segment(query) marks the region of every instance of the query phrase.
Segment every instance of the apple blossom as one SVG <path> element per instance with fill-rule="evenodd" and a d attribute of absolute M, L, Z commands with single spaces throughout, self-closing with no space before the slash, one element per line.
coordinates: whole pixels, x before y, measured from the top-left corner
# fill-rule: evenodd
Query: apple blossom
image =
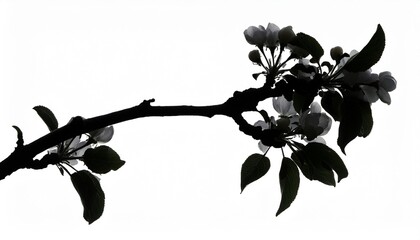
<path fill-rule="evenodd" d="M 260 25 L 259 27 L 251 26 L 247 28 L 244 32 L 244 35 L 248 43 L 252 45 L 257 45 L 255 46 L 261 47 L 265 44 L 266 40 L 266 31 L 264 27 Z"/>
<path fill-rule="evenodd" d="M 280 28 L 276 25 L 272 23 L 269 23 L 266 29 L 266 46 L 271 49 L 273 49 L 277 47 L 278 43 L 278 34 L 280 30 Z"/>
<path fill-rule="evenodd" d="M 310 106 L 310 108 L 303 113 L 300 118 L 299 122 L 303 132 L 309 142 L 319 136 L 327 134 L 331 128 L 332 122 L 331 118 L 325 113 L 321 113 L 321 107 L 318 102 L 313 102 Z"/>
<path fill-rule="evenodd" d="M 278 39 L 280 43 L 280 44 L 284 45 L 287 44 L 296 36 L 292 28 L 292 26 L 288 26 L 279 30 L 278 35 Z"/>
<path fill-rule="evenodd" d="M 381 100 L 383 102 L 389 104 L 387 105 L 391 104 L 391 99 L 389 93 L 390 92 L 396 89 L 396 85 L 397 85 L 396 79 L 392 76 L 390 72 L 386 71 L 387 72 L 382 72 L 379 74 L 378 91 L 378 96 Z"/>

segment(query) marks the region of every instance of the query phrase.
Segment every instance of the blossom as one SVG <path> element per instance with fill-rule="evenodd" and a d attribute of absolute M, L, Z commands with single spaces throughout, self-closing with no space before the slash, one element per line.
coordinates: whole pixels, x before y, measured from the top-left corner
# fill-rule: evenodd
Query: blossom
<path fill-rule="evenodd" d="M 276 25 L 272 23 L 269 23 L 266 29 L 266 46 L 269 48 L 274 48 L 278 45 L 279 37 L 278 39 L 278 34 L 280 30 L 280 28 Z"/>
<path fill-rule="evenodd" d="M 67 140 L 50 149 L 49 152 L 52 153 L 57 153 L 60 158 L 65 160 L 67 164 L 76 165 L 78 160 L 74 159 L 67 159 L 69 158 L 73 158 L 82 157 L 87 149 L 91 148 L 91 144 L 87 140 L 83 141 L 79 141 L 81 140 L 81 136 L 80 135 L 73 138 Z"/>
<path fill-rule="evenodd" d="M 389 93 L 390 92 L 396 89 L 396 81 L 394 77 L 392 76 L 390 72 L 386 71 L 387 72 L 382 72 L 378 75 L 379 74 L 372 74 L 372 78 L 375 79 L 376 85 L 374 86 L 361 85 L 360 87 L 364 93 L 365 99 L 366 100 L 371 103 L 375 102 L 379 99 L 383 102 L 389 105 L 391 103 L 391 99 Z"/>
<path fill-rule="evenodd" d="M 270 120 L 272 122 L 268 123 L 266 122 L 261 120 L 257 121 L 253 126 L 260 127 L 264 130 L 266 129 L 270 129 L 273 124 L 274 126 L 275 122 L 275 121 L 273 117 L 271 117 Z M 265 145 L 260 141 L 259 140 L 258 146 L 260 150 L 264 153 L 268 150 L 269 147 Z"/>
<path fill-rule="evenodd" d="M 280 30 L 280 28 L 276 25 L 272 23 L 268 23 L 267 28 L 262 27 L 261 25 L 257 27 L 253 26 L 248 27 L 244 32 L 244 35 L 248 43 L 252 45 L 256 45 L 257 47 L 261 47 L 265 45 L 266 47 L 275 49 L 274 48 L 278 45 L 279 38 L 278 40 L 278 34 Z"/>
<path fill-rule="evenodd" d="M 80 135 L 67 140 L 50 149 L 49 153 L 57 153 L 59 157 L 65 160 L 69 164 L 73 165 L 77 164 L 77 158 L 81 158 L 84 154 L 87 149 L 91 148 L 93 143 L 100 142 L 105 143 L 111 140 L 114 133 L 113 126 L 110 126 L 93 131 L 88 134 L 88 139 L 81 141 L 82 136 Z"/>
<path fill-rule="evenodd" d="M 284 96 L 279 96 L 281 97 L 274 97 L 273 100 L 273 106 L 276 111 L 281 115 L 279 116 L 290 116 L 296 114 L 298 114 L 297 113 L 293 106 L 293 102 L 292 101 L 288 101 Z"/>
<path fill-rule="evenodd" d="M 397 85 L 396 79 L 392 76 L 390 72 L 386 71 L 387 72 L 381 72 L 379 75 L 378 89 L 377 92 L 378 96 L 381 100 L 383 102 L 388 104 L 388 106 L 391 102 L 391 99 L 389 93 L 390 92 L 396 89 L 396 83 Z"/>
<path fill-rule="evenodd" d="M 273 100 L 273 106 L 275 110 L 279 113 L 280 120 L 283 119 L 287 118 L 289 120 L 289 124 L 288 125 L 289 129 L 293 129 L 293 125 L 298 125 L 299 119 L 299 117 L 293 105 L 293 101 L 289 101 L 283 96 L 279 96 L 281 97 L 274 97 Z M 282 123 L 282 122 L 278 120 L 278 124 Z"/>
<path fill-rule="evenodd" d="M 283 28 L 278 32 L 278 37 L 280 44 L 287 44 L 296 36 L 292 28 L 292 26 L 288 26 Z"/>
<path fill-rule="evenodd" d="M 313 140 L 319 136 L 327 134 L 331 128 L 332 122 L 331 118 L 325 113 L 321 113 L 321 107 L 318 102 L 313 102 L 308 110 L 307 110 L 300 116 L 299 123 L 302 129 L 303 133 L 306 137 L 308 141 Z"/>
<path fill-rule="evenodd" d="M 259 27 L 251 26 L 247 28 L 244 32 L 244 35 L 246 39 L 249 44 L 254 45 L 261 47 L 263 46 L 266 41 L 266 31 L 264 27 L 260 25 Z"/>

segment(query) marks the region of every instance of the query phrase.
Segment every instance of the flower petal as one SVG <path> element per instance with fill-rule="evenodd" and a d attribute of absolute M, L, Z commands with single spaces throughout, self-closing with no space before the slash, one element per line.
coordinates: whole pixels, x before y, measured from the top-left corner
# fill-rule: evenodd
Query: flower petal
<path fill-rule="evenodd" d="M 269 129 L 269 124 L 264 121 L 260 120 L 255 123 L 254 124 L 255 127 L 260 127 L 264 130 L 265 129 Z"/>
<path fill-rule="evenodd" d="M 77 146 L 80 142 L 80 140 L 81 136 L 79 136 L 81 135 L 77 136 L 73 138 L 69 139 L 65 141 L 64 147 L 68 149 L 74 149 L 76 145 Z"/>
<path fill-rule="evenodd" d="M 252 45 L 257 45 L 257 46 L 261 45 L 261 46 L 265 43 L 266 39 L 266 32 L 264 28 L 260 26 L 261 27 L 250 26 L 244 31 L 244 35 L 248 43 Z"/>
<path fill-rule="evenodd" d="M 368 102 L 372 103 L 377 101 L 378 99 L 377 89 L 374 87 L 365 85 L 361 85 L 360 87 L 362 90 L 368 101 Z"/>
<path fill-rule="evenodd" d="M 321 107 L 319 103 L 317 102 L 313 102 L 310 106 L 310 112 L 313 113 L 321 113 Z"/>
<path fill-rule="evenodd" d="M 319 136 L 314 139 L 309 141 L 307 140 L 305 141 L 309 142 L 314 142 L 321 143 L 325 145 L 326 145 L 326 142 L 324 138 Z"/>
<path fill-rule="evenodd" d="M 258 142 L 258 146 L 261 152 L 265 153 L 268 149 L 269 147 L 265 145 L 260 141 Z"/>
<path fill-rule="evenodd" d="M 392 76 L 390 72 L 386 71 L 387 72 L 381 72 L 379 75 L 379 86 L 388 92 L 390 92 L 396 89 L 396 85 L 397 85 L 396 79 Z"/>
<path fill-rule="evenodd" d="M 293 115 L 297 113 L 293 106 L 293 101 L 289 101 L 283 96 L 279 96 L 281 97 L 274 97 L 273 100 L 273 106 L 276 111 L 282 116 L 289 116 Z"/>
<path fill-rule="evenodd" d="M 106 143 L 110 141 L 112 138 L 114 134 L 114 130 L 113 126 L 109 126 L 104 128 L 103 128 L 96 131 L 90 133 L 92 137 L 93 138 L 98 142 Z"/>
<path fill-rule="evenodd" d="M 272 23 L 269 23 L 266 29 L 266 42 L 268 47 L 275 47 L 278 43 L 278 33 L 280 30 L 280 28 L 276 25 Z"/>
<path fill-rule="evenodd" d="M 391 98 L 389 94 L 384 88 L 380 87 L 377 92 L 378 95 L 382 102 L 383 102 L 389 105 L 391 104 Z"/>
<path fill-rule="evenodd" d="M 325 113 L 321 113 L 321 117 L 320 115 L 318 126 L 324 129 L 322 133 L 319 135 L 326 135 L 329 131 L 331 127 L 332 123 L 332 119 L 326 114 Z"/>

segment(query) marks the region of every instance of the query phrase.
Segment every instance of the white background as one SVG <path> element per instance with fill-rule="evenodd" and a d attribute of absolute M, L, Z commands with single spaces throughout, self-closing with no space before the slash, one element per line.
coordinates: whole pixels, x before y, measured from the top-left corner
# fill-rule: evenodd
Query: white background
<path fill-rule="evenodd" d="M 100 177 L 106 196 L 105 212 L 97 222 L 89 226 L 83 218 L 80 200 L 67 175 L 62 177 L 56 167 L 51 166 L 42 171 L 20 170 L 0 182 L 0 233 L 3 239 L 70 239 L 79 238 L 165 239 L 332 239 L 420 239 L 420 159 L 418 151 L 419 118 L 417 101 L 419 82 L 417 57 L 420 51 L 418 34 L 420 2 L 416 1 L 242 1 L 106 1 L 1 1 L 0 6 L 0 158 L 4 159 L 15 147 L 16 133 L 11 125 L 17 125 L 23 130 L 25 142 L 29 143 L 49 131 L 31 107 L 42 104 L 53 110 L 62 126 L 74 115 L 90 117 L 133 106 L 147 99 L 156 98 L 156 105 L 205 105 L 222 103 L 236 90 L 260 86 L 262 80 L 255 82 L 250 75 L 259 70 L 248 61 L 247 53 L 254 48 L 244 40 L 243 31 L 249 26 L 272 22 L 281 27 L 292 25 L 296 33 L 302 31 L 315 37 L 325 49 L 325 60 L 329 60 L 329 48 L 339 45 L 346 51 L 359 50 L 366 44 L 380 22 L 387 36 L 386 48 L 380 62 L 372 68 L 374 72 L 390 70 L 398 81 L 397 90 L 391 93 L 392 103 L 389 107 L 381 103 L 373 104 L 374 129 L 367 139 L 357 139 L 347 147 L 347 156 L 342 155 L 351 174 L 334 188 L 302 179 L 297 199 L 281 216 L 275 217 L 280 198 L 278 175 L 281 157 L 278 151 L 268 153 L 273 166 L 267 175 L 240 193 L 240 168 L 247 156 L 258 151 L 257 142 L 240 132 L 232 120 L 224 117 L 205 118 L 197 117 L 148 118 L 115 125 L 114 139 L 109 143 L 127 163 L 120 170 Z M 337 123 L 326 140 L 336 150 Z"/>

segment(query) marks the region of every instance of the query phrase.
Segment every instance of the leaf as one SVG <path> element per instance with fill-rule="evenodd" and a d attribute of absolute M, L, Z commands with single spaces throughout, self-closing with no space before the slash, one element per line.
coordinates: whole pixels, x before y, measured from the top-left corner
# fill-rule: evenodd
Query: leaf
<path fill-rule="evenodd" d="M 335 181 L 333 169 L 337 173 L 339 180 L 346 178 L 348 174 L 347 169 L 340 157 L 334 151 L 324 144 L 315 142 L 311 142 L 304 146 L 300 146 L 298 151 L 293 151 L 292 155 L 292 159 L 300 169 L 305 177 L 310 180 L 316 180 L 321 182 L 327 185 L 335 186 Z"/>
<path fill-rule="evenodd" d="M 104 209 L 105 199 L 105 195 L 103 191 L 97 178 L 88 171 L 86 170 L 82 170 L 71 174 L 71 180 L 73 184 L 81 199 L 84 210 L 83 216 L 86 221 L 90 224 L 97 220 L 102 214 Z"/>
<path fill-rule="evenodd" d="M 114 150 L 107 146 L 103 145 L 93 149 L 87 149 L 83 157 L 83 161 L 90 170 L 96 173 L 103 174 L 107 173 L 112 170 L 116 171 L 125 164 L 125 161 L 121 160 L 118 154 Z"/>
<path fill-rule="evenodd" d="M 299 167 L 305 177 L 310 180 L 316 180 L 327 185 L 335 186 L 335 182 L 334 173 L 331 167 L 325 163 L 322 159 L 313 156 L 311 152 L 306 150 L 306 146 L 297 151 L 294 151 L 291 156 L 294 161 Z"/>
<path fill-rule="evenodd" d="M 361 101 L 359 106 L 360 114 L 362 117 L 362 126 L 358 135 L 360 137 L 367 137 L 370 133 L 373 127 L 373 121 L 371 109 L 370 104 L 366 102 L 362 101 Z"/>
<path fill-rule="evenodd" d="M 321 143 L 315 142 L 309 142 L 305 147 L 305 153 L 313 159 L 318 159 L 314 161 L 317 161 L 322 162 L 329 166 L 329 167 L 337 173 L 339 183 L 342 179 L 347 177 L 348 175 L 348 171 L 344 163 L 338 154 L 333 150 L 326 145 Z"/>
<path fill-rule="evenodd" d="M 341 105 L 343 101 L 343 98 L 338 91 L 328 91 L 324 93 L 321 100 L 321 104 L 324 109 L 333 117 L 335 121 L 340 121 L 341 117 Z"/>
<path fill-rule="evenodd" d="M 345 154 L 345 146 L 353 140 L 358 136 L 367 137 L 371 131 L 373 126 L 373 122 L 370 105 L 369 103 L 352 97 L 345 97 L 341 106 L 341 119 L 339 127 L 339 133 L 337 143 L 340 147 L 343 153 Z"/>
<path fill-rule="evenodd" d="M 284 157 L 282 161 L 281 169 L 279 175 L 281 194 L 281 200 L 279 208 L 275 216 L 277 216 L 289 207 L 294 200 L 297 194 L 300 182 L 299 171 L 296 165 L 290 158 Z"/>
<path fill-rule="evenodd" d="M 259 154 L 256 153 L 249 156 L 242 165 L 241 172 L 241 193 L 242 193 L 245 187 L 249 184 L 257 180 L 263 176 L 267 173 L 270 167 L 270 161 L 266 156 Z"/>
<path fill-rule="evenodd" d="M 23 147 L 24 142 L 23 138 L 23 134 L 19 127 L 15 126 L 11 126 L 17 131 L 17 137 L 18 139 L 16 143 L 18 148 Z"/>
<path fill-rule="evenodd" d="M 312 37 L 304 33 L 298 33 L 294 39 L 289 43 L 291 44 L 299 47 L 305 50 L 312 56 L 314 61 L 317 63 L 324 54 L 324 51 L 322 47 L 315 38 Z"/>
<path fill-rule="evenodd" d="M 379 61 L 382 55 L 383 51 L 385 47 L 385 34 L 380 24 L 378 24 L 376 31 L 368 43 L 355 57 L 348 61 L 343 68 L 348 71 L 353 72 L 366 71 Z"/>
<path fill-rule="evenodd" d="M 58 127 L 58 122 L 52 111 L 46 107 L 42 106 L 36 106 L 32 109 L 34 109 L 44 122 L 46 124 L 50 131 L 53 131 L 57 129 Z"/>

